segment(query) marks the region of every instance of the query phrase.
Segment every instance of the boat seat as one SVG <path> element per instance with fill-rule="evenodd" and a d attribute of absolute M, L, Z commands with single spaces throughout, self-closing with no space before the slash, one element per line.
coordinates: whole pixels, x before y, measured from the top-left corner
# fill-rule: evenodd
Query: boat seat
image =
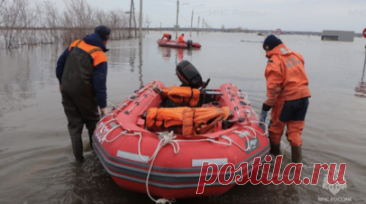
<path fill-rule="evenodd" d="M 218 102 L 220 99 L 222 95 L 222 92 L 212 89 L 202 89 L 201 92 L 200 98 L 198 106 L 203 106 L 203 104 L 209 104 L 213 102 Z"/>

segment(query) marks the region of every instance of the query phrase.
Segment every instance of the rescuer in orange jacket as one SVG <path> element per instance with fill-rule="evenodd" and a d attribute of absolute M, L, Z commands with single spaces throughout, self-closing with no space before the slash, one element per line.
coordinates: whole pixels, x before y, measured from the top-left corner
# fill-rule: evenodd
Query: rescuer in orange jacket
<path fill-rule="evenodd" d="M 263 104 L 262 111 L 260 117 L 260 122 L 264 122 L 268 111 L 273 107 L 271 115 L 271 121 L 269 127 L 269 135 L 271 147 L 271 154 L 278 155 L 280 151 L 280 142 L 286 124 L 287 128 L 286 136 L 291 145 L 292 158 L 292 162 L 299 163 L 302 159 L 301 149 L 302 141 L 301 136 L 305 123 L 305 118 L 309 102 L 308 98 L 311 96 L 308 86 L 308 79 L 304 67 L 304 60 L 300 53 L 292 51 L 285 46 L 280 39 L 273 35 L 269 35 L 264 41 L 263 46 L 266 52 L 266 57 L 269 58 L 265 72 L 265 76 L 267 83 L 267 99 Z"/>
<path fill-rule="evenodd" d="M 184 40 L 184 34 L 182 33 L 178 38 L 177 42 L 178 40 L 178 43 L 186 43 Z"/>
<path fill-rule="evenodd" d="M 168 42 L 169 41 L 171 40 L 171 35 L 168 33 L 164 33 L 162 39 L 166 38 Z"/>

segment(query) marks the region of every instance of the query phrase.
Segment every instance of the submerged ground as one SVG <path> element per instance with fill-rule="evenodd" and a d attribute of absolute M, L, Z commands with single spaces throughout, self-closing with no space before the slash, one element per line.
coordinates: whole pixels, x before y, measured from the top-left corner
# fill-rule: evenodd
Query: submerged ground
<path fill-rule="evenodd" d="M 35 47 L 25 47 L 9 51 L 0 49 L 0 129 L 0 203 L 150 203 L 149 199 L 146 195 L 128 191 L 117 186 L 103 168 L 96 156 L 90 149 L 86 149 L 86 161 L 81 165 L 75 164 L 61 102 L 61 97 L 58 91 L 58 82 L 55 76 L 55 65 L 58 57 L 66 46 L 46 45 Z M 347 187 L 334 196 L 329 190 L 323 189 L 323 179 L 327 172 L 322 172 L 318 185 L 287 185 L 254 185 L 236 186 L 222 196 L 181 200 L 177 203 L 319 203 L 318 198 L 331 197 L 351 198 L 350 203 L 365 203 L 366 185 L 365 165 L 366 143 L 366 95 L 355 91 L 363 80 L 366 39 L 356 38 L 352 43 L 321 41 L 319 36 L 282 35 L 281 39 L 289 47 L 301 53 L 304 57 L 312 95 L 303 136 L 304 171 L 302 176 L 311 176 L 313 163 L 347 163 L 346 177 Z M 215 88 L 226 82 L 232 82 L 248 93 L 254 109 L 259 112 L 262 103 L 265 99 L 265 86 L 264 71 L 267 60 L 260 42 L 265 38 L 256 34 L 230 33 L 206 33 L 198 35 L 193 33 L 191 39 L 202 44 L 201 50 L 181 50 L 158 47 L 156 41 L 162 34 L 158 32 L 150 32 L 143 40 L 143 45 L 139 47 L 136 39 L 117 41 L 111 41 L 108 45 L 108 101 L 117 105 L 142 85 L 153 80 L 161 80 L 167 85 L 180 85 L 174 70 L 177 62 L 183 59 L 191 61 L 199 70 L 204 79 L 211 78 L 210 88 Z M 286 163 L 290 162 L 289 145 L 284 136 L 283 143 Z M 85 133 L 85 148 L 88 140 Z"/>

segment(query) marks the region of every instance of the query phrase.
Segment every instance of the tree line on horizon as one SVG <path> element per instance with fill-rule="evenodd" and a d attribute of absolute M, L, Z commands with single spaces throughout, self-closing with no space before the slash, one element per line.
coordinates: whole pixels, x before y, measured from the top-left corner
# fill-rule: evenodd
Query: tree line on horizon
<path fill-rule="evenodd" d="M 0 29 L 0 47 L 9 49 L 23 45 L 32 45 L 52 43 L 71 43 L 74 39 L 79 39 L 92 32 L 94 27 L 102 24 L 117 29 L 111 33 L 111 39 L 120 39 L 130 37 L 128 30 L 117 28 L 128 28 L 130 19 L 126 13 L 120 9 L 116 9 L 109 11 L 104 11 L 98 8 L 93 7 L 84 0 L 67 0 L 63 1 L 64 9 L 60 10 L 55 3 L 46 0 L 40 3 L 29 2 L 31 0 L 0 0 L 0 27 L 5 29 Z M 48 28 L 44 30 L 35 30 L 26 28 Z M 65 28 L 72 28 L 74 29 L 63 30 L 55 29 L 60 27 Z M 145 22 L 150 22 L 148 16 L 146 16 Z M 16 28 L 25 28 L 23 29 L 14 29 Z"/>

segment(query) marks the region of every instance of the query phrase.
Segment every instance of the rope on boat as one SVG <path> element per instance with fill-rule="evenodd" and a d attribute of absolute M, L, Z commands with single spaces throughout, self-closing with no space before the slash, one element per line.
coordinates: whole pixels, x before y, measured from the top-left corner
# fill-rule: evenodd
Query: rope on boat
<path fill-rule="evenodd" d="M 263 136 L 266 136 L 267 130 L 265 134 L 260 133 L 259 131 L 249 126 L 244 126 L 245 129 L 253 130 L 251 131 L 255 134 L 253 135 L 248 131 L 241 132 L 239 131 L 232 131 L 237 134 L 244 139 L 246 137 L 248 143 L 247 148 L 243 148 L 237 143 L 229 137 L 225 135 L 222 135 L 221 138 L 229 142 L 220 142 L 210 138 L 205 139 L 191 140 L 175 140 L 176 138 L 173 131 L 169 132 L 159 132 L 158 134 L 159 142 L 156 149 L 151 157 L 147 161 L 142 157 L 141 148 L 142 136 L 141 132 L 128 133 L 128 131 L 124 131 L 117 136 L 113 139 L 111 141 L 115 140 L 119 137 L 123 135 L 130 136 L 139 136 L 138 147 L 138 153 L 141 160 L 147 162 L 151 161 L 151 163 L 147 174 L 146 181 L 146 191 L 150 199 L 157 204 L 172 203 L 169 199 L 162 198 L 155 200 L 151 195 L 149 191 L 149 187 L 148 185 L 153 165 L 157 156 L 162 148 L 163 147 L 169 144 L 172 145 L 174 154 L 178 154 L 180 150 L 179 142 L 210 142 L 227 146 L 234 144 L 240 149 L 245 152 L 249 150 L 250 146 L 249 145 L 249 137 L 256 138 L 258 133 Z M 109 143 L 110 141 L 105 140 Z"/>
<path fill-rule="evenodd" d="M 171 204 L 173 202 L 167 199 L 163 198 L 162 198 L 155 200 L 151 195 L 149 191 L 148 182 L 149 184 L 149 179 L 151 172 L 155 159 L 160 151 L 162 147 L 163 147 L 169 144 L 172 145 L 175 154 L 179 153 L 180 149 L 178 142 L 178 141 L 173 140 L 177 137 L 173 135 L 174 133 L 173 131 L 169 133 L 167 132 L 158 133 L 160 141 L 159 142 L 156 149 L 150 159 L 146 160 L 142 157 L 141 150 L 142 135 L 141 132 L 128 133 L 125 131 L 120 134 L 120 135 L 133 136 L 139 136 L 138 146 L 138 150 L 139 156 L 142 161 L 148 162 L 152 160 L 149 168 L 146 180 L 146 190 L 149 197 L 149 198 L 157 204 L 162 204 L 167 203 Z"/>
<path fill-rule="evenodd" d="M 117 106 L 111 102 L 106 102 L 109 104 L 113 106 L 113 108 L 117 108 Z"/>
<path fill-rule="evenodd" d="M 168 132 L 159 133 L 159 137 L 160 141 L 157 148 L 154 153 L 152 157 L 152 161 L 150 166 L 149 169 L 146 180 L 146 190 L 149 197 L 149 198 L 157 204 L 159 203 L 163 204 L 167 203 L 171 204 L 172 202 L 167 199 L 163 198 L 161 198 L 157 200 L 154 199 L 150 194 L 148 185 L 149 179 L 153 165 L 155 159 L 162 147 L 166 146 L 167 144 L 171 144 L 173 147 L 175 155 L 176 154 L 180 151 L 178 142 L 177 142 L 173 140 L 177 137 L 173 135 L 174 133 L 172 130 L 169 134 Z M 174 144 L 178 145 L 177 146 L 177 148 L 176 148 Z M 139 150 L 139 154 L 141 155 L 140 152 Z M 141 135 L 140 133 L 140 137 L 141 139 Z"/>
<path fill-rule="evenodd" d="M 245 152 L 249 150 L 250 146 L 248 137 L 256 138 L 258 134 L 262 136 L 266 136 L 268 132 L 268 127 L 266 123 L 258 121 L 249 121 L 249 125 L 252 122 L 257 122 L 265 125 L 265 133 L 262 133 L 254 128 L 249 126 L 243 126 L 244 129 L 248 129 L 252 131 L 254 135 L 252 135 L 249 131 L 245 131 L 241 132 L 236 130 L 232 132 L 236 134 L 240 137 L 247 140 L 247 148 L 243 148 L 237 143 L 229 137 L 225 135 L 219 136 L 228 142 L 223 142 L 217 141 L 212 138 L 192 140 L 176 140 L 176 136 L 174 136 L 174 131 L 168 132 L 162 132 L 158 133 L 159 142 L 152 156 L 146 161 L 142 156 L 141 152 L 142 132 L 136 132 L 130 133 L 130 131 L 126 130 L 122 132 L 111 140 L 103 139 L 107 142 L 112 142 L 114 141 L 123 135 L 130 136 L 139 136 L 138 147 L 138 153 L 141 160 L 148 163 L 150 160 L 151 162 L 147 176 L 146 181 L 146 190 L 149 198 L 157 204 L 164 204 L 166 203 L 171 204 L 176 200 L 170 200 L 162 198 L 155 200 L 150 194 L 148 185 L 150 176 L 154 162 L 161 149 L 168 144 L 172 145 L 174 154 L 178 154 L 180 150 L 179 142 L 210 142 L 227 146 L 234 144 L 240 149 Z M 118 125 L 117 125 L 107 132 L 106 136 L 112 131 L 118 127 L 123 127 L 118 121 L 116 117 L 117 113 L 113 114 L 114 119 L 106 122 L 107 124 L 113 121 L 117 121 Z M 120 106 L 116 106 L 111 103 L 117 110 L 121 111 L 122 108 L 129 104 L 124 103 Z M 244 92 L 236 92 L 241 95 L 242 95 L 249 104 L 248 95 Z M 247 109 L 242 109 L 237 111 L 238 117 L 241 110 L 250 111 L 246 114 L 247 118 L 251 118 L 247 116 L 247 115 L 254 113 Z M 146 94 L 151 94 L 155 96 L 155 92 L 149 87 L 150 91 Z M 129 111 L 132 111 L 137 105 L 136 103 Z M 145 88 L 142 92 L 146 90 Z M 139 102 L 143 100 L 142 98 Z M 254 112 L 255 116 L 257 114 Z M 130 99 L 130 97 L 127 98 Z"/>

